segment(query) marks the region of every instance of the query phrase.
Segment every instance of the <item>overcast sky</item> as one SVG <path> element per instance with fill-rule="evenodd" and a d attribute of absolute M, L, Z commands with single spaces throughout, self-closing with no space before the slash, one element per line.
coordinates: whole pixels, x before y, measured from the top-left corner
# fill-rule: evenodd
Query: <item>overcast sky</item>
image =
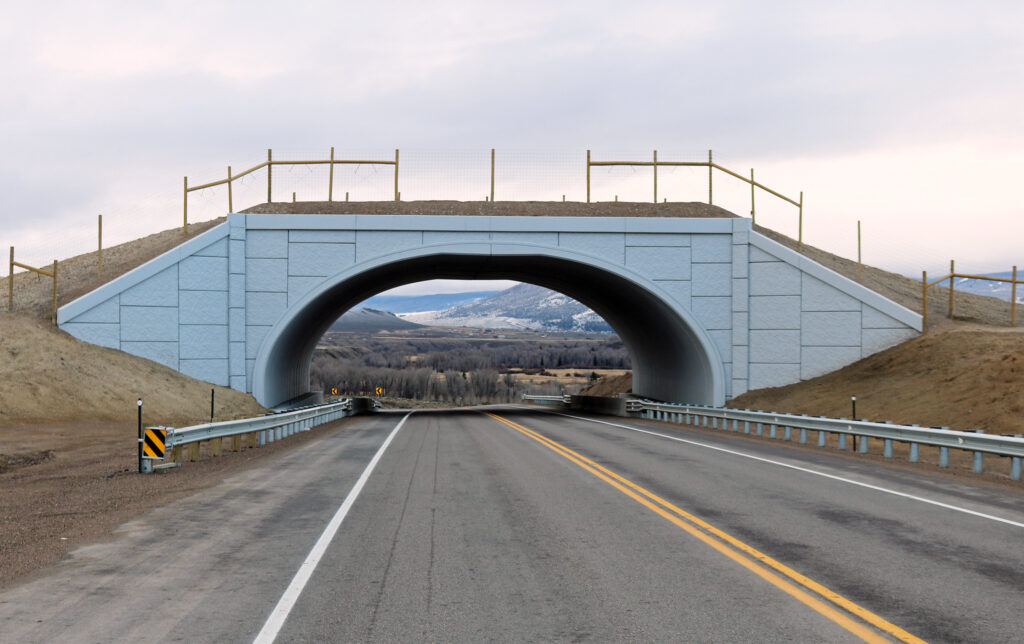
<path fill-rule="evenodd" d="M 944 269 L 953 258 L 964 271 L 993 272 L 1024 264 L 1024 4 L 1018 2 L 506 2 L 174 2 L 5 2 L 0 8 L 0 141 L 0 244 L 20 246 L 19 256 L 39 262 L 88 250 L 95 239 L 96 213 L 104 213 L 111 240 L 171 228 L 180 221 L 182 176 L 196 183 L 220 178 L 228 164 L 241 169 L 264 158 L 267 147 L 283 158 L 336 147 L 387 157 L 397 148 L 437 159 L 467 151 L 519 152 L 518 163 L 527 165 L 548 156 L 583 160 L 586 148 L 605 159 L 626 154 L 694 161 L 711 148 L 722 163 L 794 197 L 805 191 L 805 241 L 851 257 L 856 254 L 856 221 L 864 222 L 864 261 L 911 275 Z M 627 188 L 631 181 L 648 188 L 648 174 L 609 173 L 596 198 L 649 198 Z M 758 196 L 759 221 L 795 235 L 795 211 Z M 696 175 L 689 190 L 666 173 L 664 193 L 671 201 L 706 199 L 706 180 Z M 749 192 L 721 178 L 722 205 L 748 215 Z M 536 178 L 508 188 L 511 198 L 550 198 L 551 187 Z M 465 198 L 468 178 L 451 178 L 452 198 Z M 430 198 L 412 183 L 403 186 L 403 198 Z M 583 183 L 574 176 L 568 189 L 569 198 L 582 197 Z"/>

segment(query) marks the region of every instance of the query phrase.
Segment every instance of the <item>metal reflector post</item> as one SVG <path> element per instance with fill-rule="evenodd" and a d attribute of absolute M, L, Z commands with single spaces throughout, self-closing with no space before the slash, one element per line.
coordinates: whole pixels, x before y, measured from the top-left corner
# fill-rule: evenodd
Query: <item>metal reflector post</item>
<path fill-rule="evenodd" d="M 143 452 L 144 446 L 144 437 L 142 421 L 142 410 L 143 402 L 141 398 L 137 398 L 137 405 L 138 433 L 138 461 L 139 473 L 152 473 L 152 464 L 149 460 L 144 458 Z"/>

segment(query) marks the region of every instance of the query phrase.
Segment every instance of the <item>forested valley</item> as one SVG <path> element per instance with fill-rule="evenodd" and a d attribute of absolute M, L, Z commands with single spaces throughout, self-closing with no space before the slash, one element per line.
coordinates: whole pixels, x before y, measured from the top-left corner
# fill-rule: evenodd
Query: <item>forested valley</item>
<path fill-rule="evenodd" d="M 460 405 L 508 402 L 519 399 L 522 394 L 555 395 L 575 392 L 604 373 L 620 373 L 631 368 L 628 352 L 620 339 L 612 334 L 557 333 L 514 330 L 506 331 L 442 328 L 422 328 L 409 330 L 372 333 L 328 332 L 321 340 L 314 355 L 311 368 L 312 385 L 330 395 L 336 390 L 338 396 L 374 396 L 378 387 L 384 389 L 384 397 Z"/>

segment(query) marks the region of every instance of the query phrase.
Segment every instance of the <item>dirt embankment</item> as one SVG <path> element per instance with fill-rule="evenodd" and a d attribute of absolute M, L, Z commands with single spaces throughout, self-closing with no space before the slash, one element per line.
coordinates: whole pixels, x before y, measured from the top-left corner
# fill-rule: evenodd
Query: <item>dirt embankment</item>
<path fill-rule="evenodd" d="M 730 401 L 730 407 L 838 417 L 851 417 L 851 396 L 857 396 L 857 417 L 926 426 L 948 426 L 954 429 L 982 429 L 989 433 L 1024 433 L 1024 329 L 993 330 L 979 325 L 952 324 L 866 358 L 830 374 L 788 386 L 751 391 Z"/>

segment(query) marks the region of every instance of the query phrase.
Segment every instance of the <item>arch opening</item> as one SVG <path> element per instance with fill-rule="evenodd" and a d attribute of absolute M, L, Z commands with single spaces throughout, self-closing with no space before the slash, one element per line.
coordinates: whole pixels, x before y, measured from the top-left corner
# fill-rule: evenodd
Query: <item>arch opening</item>
<path fill-rule="evenodd" d="M 539 285 L 572 297 L 597 313 L 616 331 L 629 353 L 633 368 L 633 393 L 654 399 L 699 404 L 723 404 L 725 399 L 724 368 L 716 347 L 690 313 L 662 294 L 653 283 L 588 256 L 573 257 L 561 251 L 556 255 L 544 248 L 520 249 L 513 254 L 469 253 L 452 248 L 420 249 L 418 254 L 382 258 L 348 269 L 330 278 L 293 305 L 262 341 L 253 373 L 253 394 L 263 406 L 274 406 L 309 392 L 311 360 L 319 338 L 340 315 L 369 297 L 398 286 L 431 279 L 507 279 Z"/>

